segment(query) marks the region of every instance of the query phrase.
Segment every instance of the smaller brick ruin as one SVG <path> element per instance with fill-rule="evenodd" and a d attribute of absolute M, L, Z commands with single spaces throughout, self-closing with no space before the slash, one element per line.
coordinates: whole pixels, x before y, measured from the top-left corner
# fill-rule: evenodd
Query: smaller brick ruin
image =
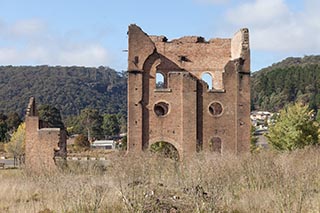
<path fill-rule="evenodd" d="M 31 97 L 28 104 L 25 121 L 26 125 L 25 157 L 25 161 L 26 169 L 32 172 L 53 171 L 57 168 L 56 161 L 57 157 L 65 159 L 67 155 L 66 144 L 66 132 L 64 129 L 56 128 L 44 128 L 48 126 L 45 121 L 41 121 L 39 118 L 38 113 L 35 102 L 35 98 Z"/>

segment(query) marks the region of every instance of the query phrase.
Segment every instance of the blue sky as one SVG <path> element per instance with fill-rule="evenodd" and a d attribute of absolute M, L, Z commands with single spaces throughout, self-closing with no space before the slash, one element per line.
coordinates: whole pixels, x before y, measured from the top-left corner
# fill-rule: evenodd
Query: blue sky
<path fill-rule="evenodd" d="M 158 1 L 136 0 L 117 0 L 113 1 L 95 0 L 2 0 L 0 4 L 0 65 L 51 65 L 108 66 L 118 71 L 127 70 L 127 53 L 122 51 L 127 49 L 127 28 L 129 24 L 136 23 L 147 33 L 151 35 L 164 35 L 171 39 L 189 35 L 203 36 L 208 39 L 219 37 L 230 37 L 241 28 L 246 27 L 250 29 L 251 63 L 253 72 L 290 56 L 301 56 L 320 53 L 320 0 L 314 0 L 214 0 L 166 0 Z"/>

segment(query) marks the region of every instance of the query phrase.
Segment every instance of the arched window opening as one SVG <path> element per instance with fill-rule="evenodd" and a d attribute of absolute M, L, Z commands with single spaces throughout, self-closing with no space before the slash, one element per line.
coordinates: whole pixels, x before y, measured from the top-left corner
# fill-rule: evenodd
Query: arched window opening
<path fill-rule="evenodd" d="M 210 151 L 218 153 L 221 153 L 222 146 L 222 142 L 220 138 L 218 137 L 213 137 L 210 141 L 209 148 L 210 146 Z"/>
<path fill-rule="evenodd" d="M 163 157 L 172 159 L 178 161 L 179 159 L 179 153 L 177 149 L 170 143 L 164 141 L 160 141 L 155 143 L 150 146 L 150 150 L 151 152 L 159 155 Z"/>
<path fill-rule="evenodd" d="M 201 78 L 202 78 L 203 81 L 207 83 L 208 87 L 208 90 L 212 90 L 213 88 L 213 78 L 211 74 L 207 72 L 206 72 L 204 73 L 203 73 Z"/>
<path fill-rule="evenodd" d="M 156 89 L 166 88 L 165 81 L 165 77 L 162 73 L 158 72 L 156 74 Z"/>

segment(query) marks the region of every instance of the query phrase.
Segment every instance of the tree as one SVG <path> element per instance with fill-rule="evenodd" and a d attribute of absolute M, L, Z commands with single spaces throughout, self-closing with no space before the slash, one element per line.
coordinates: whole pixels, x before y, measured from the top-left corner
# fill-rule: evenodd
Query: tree
<path fill-rule="evenodd" d="M 69 116 L 64 120 L 67 130 L 68 134 L 71 135 L 75 134 L 79 134 L 84 131 L 82 130 L 84 129 L 80 121 L 80 116 Z"/>
<path fill-rule="evenodd" d="M 18 114 L 19 113 L 13 112 L 12 112 L 8 114 L 6 122 L 8 127 L 8 130 L 13 131 L 14 131 L 18 128 L 22 121 L 21 120 Z"/>
<path fill-rule="evenodd" d="M 24 156 L 25 152 L 25 123 L 21 123 L 23 124 L 20 124 L 17 130 L 13 133 L 9 143 L 8 142 L 5 146 L 5 148 L 7 152 L 12 154 L 14 158 L 14 165 L 16 165 L 16 161 L 19 160 L 20 164 L 23 156 Z"/>
<path fill-rule="evenodd" d="M 307 105 L 303 106 L 297 102 L 295 105 L 288 105 L 285 109 L 281 110 L 279 115 L 275 123 L 270 125 L 269 132 L 266 136 L 268 139 L 270 144 L 274 149 L 279 150 L 286 150 L 290 151 L 295 149 L 302 148 L 308 145 L 314 145 L 319 143 L 318 138 L 318 127 L 316 123 L 312 119 L 313 110 L 310 110 Z"/>
<path fill-rule="evenodd" d="M 85 150 L 90 148 L 90 143 L 88 139 L 85 135 L 81 134 L 79 135 L 75 138 L 74 146 L 75 144 L 76 149 L 80 150 L 81 149 L 85 149 Z"/>
<path fill-rule="evenodd" d="M 0 142 L 6 142 L 7 138 L 7 134 L 6 134 L 8 130 L 8 127 L 6 122 L 7 118 L 7 117 L 4 113 L 0 112 Z"/>
<path fill-rule="evenodd" d="M 114 136 L 119 134 L 120 132 L 120 123 L 117 115 L 113 114 L 105 114 L 103 117 L 103 126 L 104 134 L 108 136 Z"/>
<path fill-rule="evenodd" d="M 49 128 L 58 128 L 63 129 L 65 128 L 61 118 L 60 111 L 60 110 L 55 107 L 48 105 L 41 105 L 38 109 L 39 116 L 40 120 L 45 121 L 47 124 Z"/>
<path fill-rule="evenodd" d="M 118 132 L 123 133 L 127 132 L 127 112 L 120 112 L 117 114 L 117 118 L 119 123 L 120 131 Z"/>
<path fill-rule="evenodd" d="M 92 138 L 96 138 L 99 139 L 103 138 L 102 122 L 103 120 L 102 116 L 100 115 L 98 110 L 94 109 L 90 109 L 86 108 L 87 109 L 82 110 L 80 116 L 80 123 L 85 127 L 84 130 L 85 131 L 87 132 L 87 136 L 90 141 Z M 82 133 L 85 134 L 85 132 Z"/>
<path fill-rule="evenodd" d="M 7 126 L 7 122 L 6 124 L 5 120 L 1 120 L 0 118 L 0 142 L 5 142 L 7 139 L 7 134 L 6 134 L 8 130 Z"/>

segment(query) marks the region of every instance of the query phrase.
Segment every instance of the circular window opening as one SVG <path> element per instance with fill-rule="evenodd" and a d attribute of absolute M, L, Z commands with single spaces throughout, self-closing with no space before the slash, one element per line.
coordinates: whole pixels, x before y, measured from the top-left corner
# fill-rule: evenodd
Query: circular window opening
<path fill-rule="evenodd" d="M 214 102 L 210 104 L 209 108 L 209 112 L 214 116 L 218 116 L 222 114 L 223 110 L 223 108 L 221 104 L 217 102 Z"/>
<path fill-rule="evenodd" d="M 154 110 L 155 114 L 160 117 L 165 116 L 168 112 L 169 108 L 169 104 L 168 104 L 164 102 L 160 102 L 156 104 L 155 103 Z"/>

